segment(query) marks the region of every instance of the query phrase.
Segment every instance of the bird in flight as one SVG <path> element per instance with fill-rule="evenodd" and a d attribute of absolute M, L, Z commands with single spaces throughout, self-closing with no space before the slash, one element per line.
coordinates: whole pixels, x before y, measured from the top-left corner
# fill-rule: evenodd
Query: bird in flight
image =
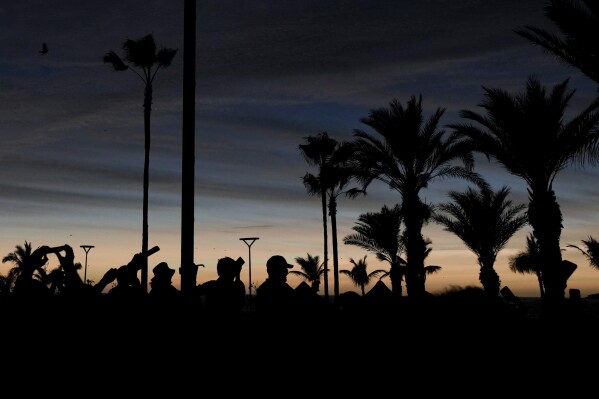
<path fill-rule="evenodd" d="M 42 55 L 46 54 L 48 51 L 47 43 L 43 42 L 45 43 L 42 43 L 42 49 L 38 52 Z"/>

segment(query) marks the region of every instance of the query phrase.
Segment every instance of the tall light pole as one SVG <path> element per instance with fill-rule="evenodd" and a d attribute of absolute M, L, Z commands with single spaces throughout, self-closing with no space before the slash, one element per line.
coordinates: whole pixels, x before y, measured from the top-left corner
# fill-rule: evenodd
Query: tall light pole
<path fill-rule="evenodd" d="M 251 314 L 252 308 L 252 289 L 251 268 L 251 247 L 254 242 L 260 238 L 258 237 L 247 237 L 245 238 L 240 238 L 248 247 L 249 280 L 249 288 L 248 307 Z"/>
<path fill-rule="evenodd" d="M 85 258 L 84 278 L 84 284 L 87 284 L 87 280 L 86 276 L 87 270 L 87 266 L 88 254 L 91 249 L 95 247 L 96 246 L 90 245 L 80 245 L 80 247 L 84 249 L 86 255 Z"/>

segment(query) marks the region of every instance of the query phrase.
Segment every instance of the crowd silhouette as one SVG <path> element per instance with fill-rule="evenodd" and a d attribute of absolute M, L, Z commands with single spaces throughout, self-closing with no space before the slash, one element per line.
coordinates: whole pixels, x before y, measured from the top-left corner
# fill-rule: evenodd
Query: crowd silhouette
<path fill-rule="evenodd" d="M 525 304 L 506 287 L 501 290 L 501 295 L 492 295 L 478 287 L 454 287 L 441 294 L 420 297 L 416 300 L 406 296 L 398 297 L 380 280 L 364 295 L 353 292 L 342 293 L 339 303 L 328 301 L 317 292 L 319 285 L 309 285 L 304 281 L 294 288 L 287 282 L 288 272 L 294 267 L 281 255 L 272 255 L 266 263 L 267 279 L 256 288 L 254 308 L 248 308 L 246 287 L 240 277 L 244 262 L 242 256 L 235 260 L 229 257 L 219 258 L 216 267 L 219 278 L 198 283 L 193 291 L 184 293 L 173 285 L 172 278 L 177 271 L 165 262 L 158 263 L 152 269 L 153 276 L 150 281 L 150 289 L 147 293 L 139 279 L 139 273 L 148 256 L 138 252 L 123 266 L 109 268 L 96 284 L 85 284 L 77 271 L 72 246 L 64 245 L 59 247 L 41 246 L 22 259 L 18 274 L 11 291 L 2 294 L 3 310 L 24 314 L 30 309 L 35 308 L 49 315 L 71 317 L 70 311 L 85 309 L 85 314 L 100 321 L 115 320 L 126 323 L 178 323 L 183 321 L 209 324 L 235 322 L 250 322 L 268 325 L 292 322 L 306 326 L 315 326 L 323 323 L 338 324 L 368 321 L 369 326 L 401 322 L 457 321 L 464 325 L 471 323 L 529 323 L 532 318 Z M 53 255 L 58 259 L 64 280 L 60 290 L 56 290 L 35 276 L 36 271 L 45 266 Z M 595 320 L 596 316 L 582 312 L 582 302 L 579 292 L 573 292 L 567 315 L 572 318 Z"/>

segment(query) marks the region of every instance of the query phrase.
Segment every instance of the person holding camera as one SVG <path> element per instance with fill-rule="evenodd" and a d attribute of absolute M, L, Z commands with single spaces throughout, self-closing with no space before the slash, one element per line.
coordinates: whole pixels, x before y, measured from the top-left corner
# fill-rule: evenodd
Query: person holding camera
<path fill-rule="evenodd" d="M 115 273 L 116 281 L 116 286 L 113 287 L 107 292 L 106 297 L 111 300 L 123 303 L 137 302 L 142 298 L 144 298 L 146 294 L 137 275 L 137 273 L 144 264 L 144 255 L 140 253 L 136 253 L 128 264 L 119 267 Z"/>
<path fill-rule="evenodd" d="M 44 282 L 35 277 L 35 272 L 44 267 L 48 261 L 48 254 L 55 252 L 55 249 L 45 245 L 39 247 L 32 252 L 30 256 L 24 258 L 19 270 L 19 274 L 15 280 L 12 297 L 22 300 L 43 300 L 51 297 L 51 292 Z"/>
<path fill-rule="evenodd" d="M 208 314 L 212 316 L 237 317 L 240 315 L 245 303 L 245 285 L 240 278 L 240 274 L 244 261 L 241 257 L 235 260 L 229 257 L 225 257 L 218 260 L 217 265 L 217 270 L 218 278 L 215 280 L 211 280 L 197 286 L 195 291 L 198 296 L 203 297 L 205 308 Z"/>

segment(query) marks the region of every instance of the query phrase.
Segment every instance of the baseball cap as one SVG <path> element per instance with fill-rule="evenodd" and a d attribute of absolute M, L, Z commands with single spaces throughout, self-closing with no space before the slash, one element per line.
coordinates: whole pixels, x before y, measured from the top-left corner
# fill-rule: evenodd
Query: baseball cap
<path fill-rule="evenodd" d="M 268 260 L 266 264 L 267 270 L 268 271 L 273 269 L 274 268 L 293 268 L 293 265 L 289 264 L 283 256 L 279 255 L 272 255 Z"/>

